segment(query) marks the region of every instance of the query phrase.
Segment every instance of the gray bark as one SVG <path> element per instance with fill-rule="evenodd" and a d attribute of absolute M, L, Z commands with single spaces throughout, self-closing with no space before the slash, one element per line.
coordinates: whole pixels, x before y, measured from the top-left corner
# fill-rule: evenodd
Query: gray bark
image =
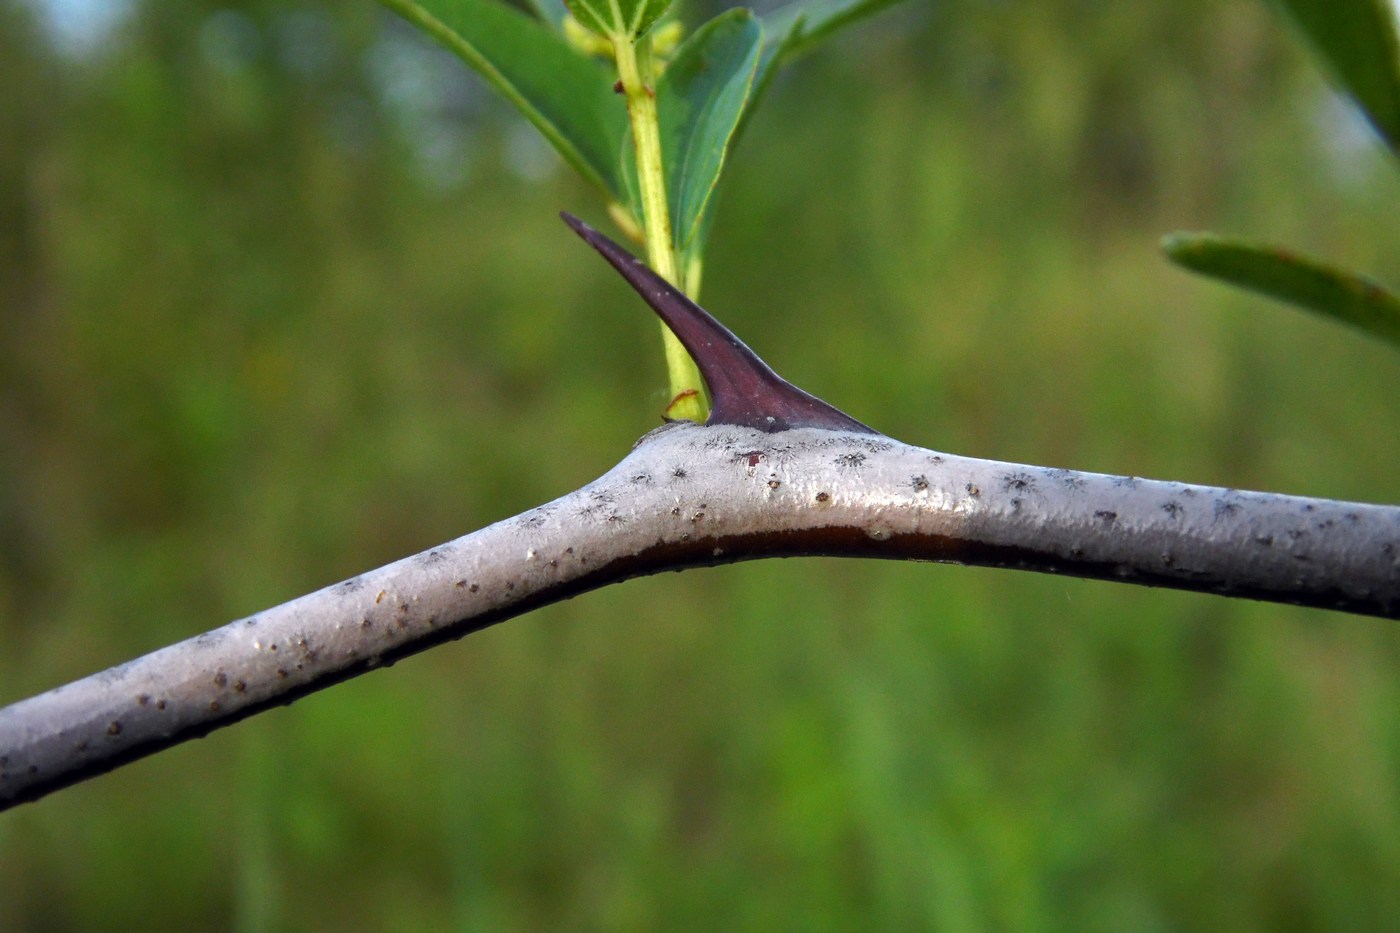
<path fill-rule="evenodd" d="M 683 424 L 654 431 L 604 477 L 561 498 L 456 540 L 0 710 L 0 808 L 20 803 L 413 653 L 582 591 L 646 573 L 770 556 L 826 555 L 945 561 L 1035 570 L 1318 606 L 1390 617 L 1400 616 L 1400 509 L 1092 474 L 958 457 L 917 448 L 869 432 L 808 428 L 771 432 L 744 426 Z"/>

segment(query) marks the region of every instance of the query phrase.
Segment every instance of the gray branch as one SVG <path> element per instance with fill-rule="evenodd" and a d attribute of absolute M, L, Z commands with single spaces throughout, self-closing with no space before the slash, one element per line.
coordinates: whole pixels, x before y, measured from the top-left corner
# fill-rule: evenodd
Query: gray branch
<path fill-rule="evenodd" d="M 418 651 L 592 588 L 648 573 L 772 556 L 824 555 L 960 562 L 1181 588 L 1394 617 L 1400 616 L 1400 507 L 1366 505 L 1116 477 L 955 457 L 895 442 L 779 377 L 718 321 L 612 241 L 567 214 L 568 223 L 603 255 L 670 326 L 694 358 L 713 396 L 711 425 L 673 425 L 653 432 L 604 477 L 564 497 L 461 538 L 0 710 L 0 809 L 24 802 Z"/>
<path fill-rule="evenodd" d="M 861 431 L 802 428 L 772 433 L 744 426 L 683 424 L 654 431 L 604 477 L 563 497 L 482 530 L 0 710 L 0 808 L 18 804 L 437 644 L 589 589 L 648 573 L 770 556 L 827 555 L 940 561 L 1014 568 L 1179 588 L 1393 617 L 1400 615 L 1400 508 L 1258 493 L 1001 463 L 936 453 Z"/>

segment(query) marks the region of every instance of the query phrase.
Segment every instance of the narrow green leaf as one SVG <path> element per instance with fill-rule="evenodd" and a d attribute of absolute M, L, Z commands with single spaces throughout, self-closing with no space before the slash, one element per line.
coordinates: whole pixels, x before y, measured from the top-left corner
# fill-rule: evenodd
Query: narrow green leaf
<path fill-rule="evenodd" d="M 1400 297 L 1369 277 L 1339 269 L 1282 248 L 1244 242 L 1206 233 L 1177 232 L 1163 239 L 1162 248 L 1173 261 L 1190 269 L 1342 321 L 1400 347 Z"/>
<path fill-rule="evenodd" d="M 902 0 L 798 0 L 784 6 L 765 16 L 764 24 L 772 45 L 779 46 L 776 50 L 779 62 L 804 53 L 842 29 L 897 3 Z"/>
<path fill-rule="evenodd" d="M 577 20 L 588 29 L 605 36 L 620 36 L 630 40 L 642 35 L 667 11 L 671 4 L 671 0 L 564 0 Z"/>
<path fill-rule="evenodd" d="M 763 30 L 757 18 L 747 9 L 730 9 L 697 29 L 679 48 L 658 83 L 657 94 L 661 137 L 674 242 L 678 253 L 698 252 L 704 244 L 696 239 L 722 169 L 728 147 L 749 96 L 762 45 Z"/>
<path fill-rule="evenodd" d="M 543 24 L 495 0 L 383 0 L 380 1 L 463 59 L 521 111 L 580 174 L 615 201 L 625 194 L 617 155 L 628 127 L 624 102 L 611 91 L 612 79 L 600 63 L 586 58 Z"/>
<path fill-rule="evenodd" d="M 797 0 L 778 9 L 763 18 L 765 41 L 749 101 L 735 136 L 741 136 L 751 115 L 765 97 L 774 78 L 782 66 L 794 60 L 840 30 L 902 1 L 900 0 Z"/>
<path fill-rule="evenodd" d="M 1400 45 L 1394 8 L 1390 0 L 1267 0 L 1291 22 L 1321 60 L 1332 78 L 1358 105 L 1376 130 L 1391 148 L 1400 153 Z"/>

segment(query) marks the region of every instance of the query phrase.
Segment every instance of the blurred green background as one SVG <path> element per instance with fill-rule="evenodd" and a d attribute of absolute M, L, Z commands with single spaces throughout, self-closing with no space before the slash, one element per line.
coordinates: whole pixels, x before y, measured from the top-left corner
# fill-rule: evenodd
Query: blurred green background
<path fill-rule="evenodd" d="M 765 562 L 637 580 L 531 614 L 0 816 L 0 930 L 958 930 L 1400 930 L 1400 630 L 1391 622 L 1171 592 L 952 566 L 806 560 Z M 665 406 L 660 341 L 645 309 L 556 219 L 561 207 L 605 223 L 596 199 L 476 77 L 371 4 L 125 2 L 0 4 L 0 703 L 13 701 L 469 531 L 566 492 L 609 468 Z M 1288 244 L 1395 281 L 1400 277 L 1400 175 L 1261 2 L 1206 0 L 1129 4 L 914 1 L 839 39 L 786 74 L 733 157 L 707 264 L 704 302 L 792 380 L 902 440 L 976 456 L 1369 501 L 1400 502 L 1400 357 L 1350 331 L 1185 274 L 1159 257 L 1155 241 L 1173 228 L 1205 228 Z"/>

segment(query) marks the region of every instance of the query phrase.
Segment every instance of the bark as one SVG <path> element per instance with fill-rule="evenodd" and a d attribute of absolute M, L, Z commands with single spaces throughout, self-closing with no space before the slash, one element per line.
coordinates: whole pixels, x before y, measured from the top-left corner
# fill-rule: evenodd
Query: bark
<path fill-rule="evenodd" d="M 589 589 L 648 573 L 770 556 L 827 555 L 960 562 L 1181 588 L 1395 617 L 1400 614 L 1400 509 L 1008 464 L 937 453 L 864 432 L 801 428 L 774 433 L 744 426 L 676 424 L 652 432 L 608 474 L 564 497 L 451 542 L 0 710 L 0 807 L 20 803 L 450 639 Z"/>

